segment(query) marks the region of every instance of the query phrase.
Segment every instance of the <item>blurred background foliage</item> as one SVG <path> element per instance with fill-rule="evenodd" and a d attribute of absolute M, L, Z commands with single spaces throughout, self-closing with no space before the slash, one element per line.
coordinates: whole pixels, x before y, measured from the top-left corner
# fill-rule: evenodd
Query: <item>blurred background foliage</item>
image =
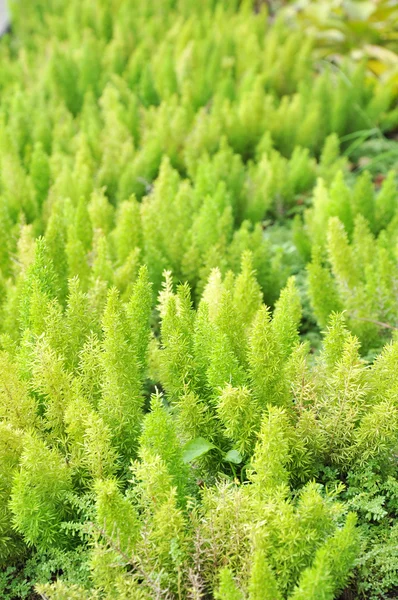
<path fill-rule="evenodd" d="M 319 59 L 319 69 L 322 70 L 323 63 L 333 64 L 338 70 L 348 58 L 351 62 L 366 63 L 368 77 L 378 79 L 387 85 L 392 83 L 396 90 L 398 103 L 398 0 L 304 0 L 282 1 L 278 0 L 265 2 L 260 0 L 257 5 L 258 9 L 265 4 L 271 17 L 286 20 L 291 26 L 302 31 L 304 36 L 314 38 L 314 55 Z M 383 177 L 391 168 L 398 168 L 398 131 L 392 131 L 386 136 L 378 129 L 371 126 L 367 129 L 359 132 L 342 142 L 347 142 L 348 153 L 354 168 L 370 170 L 374 175 Z"/>
<path fill-rule="evenodd" d="M 386 81 L 391 79 L 395 81 L 398 89 L 398 6 L 397 0 L 326 0 L 318 2 L 307 0 L 299 0 L 285 6 L 286 15 L 295 22 L 296 26 L 302 27 L 305 33 L 312 36 L 316 39 L 316 49 L 321 58 L 333 59 L 338 65 L 347 54 L 355 60 L 362 60 L 366 58 L 370 76 L 376 76 Z"/>
<path fill-rule="evenodd" d="M 373 51 L 375 59 L 381 47 L 396 53 L 398 46 L 398 3 L 394 0 L 322 0 L 315 2 L 311 0 L 295 0 L 286 2 L 276 1 L 267 2 L 270 13 L 274 15 L 282 9 L 287 17 L 291 18 L 294 23 L 305 28 L 309 34 L 315 35 L 318 41 L 317 47 L 322 54 L 327 55 L 331 52 L 339 54 L 364 49 L 367 45 L 379 47 Z M 378 55 L 381 61 L 397 60 L 395 56 L 382 52 Z"/>

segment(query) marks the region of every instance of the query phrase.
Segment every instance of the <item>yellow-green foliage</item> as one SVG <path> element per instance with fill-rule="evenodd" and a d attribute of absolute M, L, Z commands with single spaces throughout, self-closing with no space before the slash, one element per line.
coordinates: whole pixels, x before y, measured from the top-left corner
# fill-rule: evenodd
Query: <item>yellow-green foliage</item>
<path fill-rule="evenodd" d="M 348 584 L 354 598 L 382 599 L 396 592 L 394 544 L 398 501 L 398 429 L 397 322 L 397 185 L 394 167 L 397 89 L 393 77 L 370 76 L 368 66 L 351 55 L 342 60 L 320 54 L 318 34 L 296 28 L 301 18 L 290 5 L 273 14 L 277 3 L 248 0 L 47 0 L 10 2 L 14 28 L 0 43 L 0 598 L 28 598 L 35 590 L 48 599 L 288 600 L 339 598 Z M 372 143 L 390 148 L 378 178 L 376 159 L 363 155 Z M 358 31 L 367 31 L 361 2 Z"/>

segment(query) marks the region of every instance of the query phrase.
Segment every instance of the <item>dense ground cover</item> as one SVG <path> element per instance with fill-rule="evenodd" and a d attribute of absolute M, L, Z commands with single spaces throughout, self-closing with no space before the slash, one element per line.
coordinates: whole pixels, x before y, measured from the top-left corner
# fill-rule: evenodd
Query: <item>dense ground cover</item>
<path fill-rule="evenodd" d="M 0 592 L 1 598 L 108 599 L 329 600 L 394 597 L 398 592 L 398 315 L 397 62 L 394 2 L 306 3 L 281 8 L 277 3 L 224 0 L 95 0 L 33 0 L 14 4 L 13 32 L 0 41 Z"/>

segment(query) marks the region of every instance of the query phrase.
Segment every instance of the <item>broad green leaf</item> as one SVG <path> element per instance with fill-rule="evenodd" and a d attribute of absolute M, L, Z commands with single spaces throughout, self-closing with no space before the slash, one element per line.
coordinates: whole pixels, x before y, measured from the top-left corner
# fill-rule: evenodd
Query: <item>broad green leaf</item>
<path fill-rule="evenodd" d="M 186 444 L 183 450 L 183 461 L 186 463 L 192 462 L 194 460 L 202 456 L 216 447 L 213 444 L 204 438 L 198 437 L 191 441 Z"/>
<path fill-rule="evenodd" d="M 226 453 L 223 459 L 226 462 L 234 463 L 235 464 L 241 464 L 243 458 L 239 451 L 235 449 L 232 449 Z"/>

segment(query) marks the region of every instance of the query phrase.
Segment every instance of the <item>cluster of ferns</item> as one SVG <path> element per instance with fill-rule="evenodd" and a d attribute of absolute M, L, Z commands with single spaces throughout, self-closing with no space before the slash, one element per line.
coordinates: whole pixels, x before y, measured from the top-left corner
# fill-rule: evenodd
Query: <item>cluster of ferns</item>
<path fill-rule="evenodd" d="M 352 140 L 370 127 L 383 139 L 398 126 L 397 88 L 369 76 L 366 66 L 348 57 L 341 65 L 317 58 L 315 37 L 304 37 L 291 18 L 268 16 L 265 3 L 248 0 L 32 0 L 27 4 L 17 0 L 12 4 L 13 28 L 0 42 L 0 596 L 5 599 L 92 600 L 332 600 L 342 598 L 381 600 L 398 591 L 398 204 L 398 182 L 394 168 L 375 177 L 374 169 L 353 168 Z"/>

